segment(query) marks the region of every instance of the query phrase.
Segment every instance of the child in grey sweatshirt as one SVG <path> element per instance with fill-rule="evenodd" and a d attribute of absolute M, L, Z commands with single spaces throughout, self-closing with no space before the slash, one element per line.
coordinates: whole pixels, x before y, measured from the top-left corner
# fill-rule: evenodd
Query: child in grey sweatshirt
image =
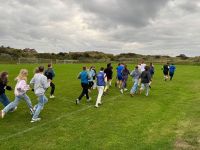
<path fill-rule="evenodd" d="M 136 94 L 138 87 L 139 79 L 141 74 L 138 68 L 138 65 L 137 67 L 136 65 L 135 70 L 133 70 L 130 74 L 133 78 L 134 83 L 132 88 L 130 92 L 130 94 L 132 97 L 135 93 Z"/>
<path fill-rule="evenodd" d="M 44 106 L 44 104 L 48 102 L 48 100 L 46 96 L 45 97 L 45 93 L 46 89 L 50 86 L 50 82 L 51 81 L 47 80 L 47 77 L 43 75 L 44 69 L 43 65 L 38 68 L 39 72 L 40 73 L 36 73 L 30 82 L 30 84 L 33 84 L 34 86 L 34 91 L 36 96 L 38 96 L 39 102 L 38 100 L 38 104 L 34 106 L 34 112 L 31 122 L 35 122 L 41 120 L 41 118 L 38 118 L 39 115 Z"/>

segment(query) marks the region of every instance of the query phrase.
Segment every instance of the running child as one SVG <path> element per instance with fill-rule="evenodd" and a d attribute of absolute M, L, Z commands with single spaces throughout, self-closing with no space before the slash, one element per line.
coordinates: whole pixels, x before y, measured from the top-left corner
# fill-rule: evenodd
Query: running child
<path fill-rule="evenodd" d="M 130 92 L 130 95 L 133 96 L 135 95 L 133 94 L 136 94 L 138 87 L 138 85 L 141 73 L 138 68 L 138 65 L 137 67 L 136 65 L 135 70 L 134 70 L 130 73 L 130 77 L 131 75 L 133 77 L 133 81 L 134 83 L 132 88 Z"/>
<path fill-rule="evenodd" d="M 106 79 L 106 74 L 104 73 L 104 69 L 105 68 L 101 67 L 100 71 L 97 75 L 97 83 L 98 95 L 97 100 L 95 106 L 96 108 L 100 107 L 98 106 L 101 105 L 101 100 L 104 90 L 104 88 L 106 84 L 107 78 Z"/>
<path fill-rule="evenodd" d="M 108 65 L 107 63 L 107 67 L 104 71 L 105 75 L 106 73 L 107 80 L 106 85 L 104 91 L 104 92 L 108 92 L 107 91 L 111 85 L 112 83 L 112 79 L 113 71 L 112 70 L 113 68 L 110 62 Z"/>
<path fill-rule="evenodd" d="M 174 71 L 175 73 L 176 68 L 174 64 L 171 64 L 169 67 L 169 73 L 170 79 L 171 81 L 174 75 Z"/>
<path fill-rule="evenodd" d="M 31 122 L 41 121 L 40 120 L 42 119 L 38 117 L 40 116 L 39 115 L 41 111 L 44 107 L 44 103 L 45 105 L 48 101 L 47 96 L 46 98 L 45 93 L 48 87 L 50 87 L 50 84 L 51 80 L 47 80 L 47 77 L 43 74 L 44 72 L 44 68 L 45 67 L 41 66 L 38 68 L 38 72 L 40 73 L 36 73 L 32 79 L 31 78 L 30 84 L 33 84 L 34 86 L 34 90 L 35 94 L 38 98 L 38 104 L 34 106 L 34 112 Z"/>
<path fill-rule="evenodd" d="M 125 65 L 123 70 L 122 71 L 122 86 L 120 91 L 123 95 L 123 92 L 129 90 L 127 88 L 127 84 L 128 76 L 130 73 L 130 72 L 127 67 L 127 65 Z"/>
<path fill-rule="evenodd" d="M 117 69 L 116 67 L 117 75 L 117 84 L 119 89 L 121 89 L 122 85 L 122 70 L 124 69 L 124 65 L 121 63 L 119 63 Z"/>
<path fill-rule="evenodd" d="M 76 100 L 76 104 L 79 104 L 83 96 L 86 95 L 87 101 L 88 102 L 92 99 L 89 97 L 88 90 L 89 83 L 88 79 L 89 81 L 89 76 L 86 69 L 88 68 L 84 67 L 83 66 L 83 71 L 79 73 L 78 78 L 79 79 L 81 80 L 82 91 L 80 95 Z"/>
<path fill-rule="evenodd" d="M 28 84 L 27 83 L 28 70 L 24 69 L 21 69 L 19 74 L 16 78 L 17 84 L 16 84 L 14 93 L 15 95 L 15 100 L 7 105 L 1 112 L 1 117 L 4 118 L 5 114 L 9 111 L 15 108 L 16 108 L 19 103 L 21 99 L 24 99 L 26 102 L 30 110 L 31 114 L 33 114 L 33 109 L 32 104 L 30 99 L 27 95 L 26 93 L 30 88 Z"/>
<path fill-rule="evenodd" d="M 55 73 L 53 69 L 52 64 L 48 64 L 48 68 L 45 72 L 44 75 L 48 78 L 46 79 L 51 81 L 50 84 L 51 89 L 50 96 L 51 99 L 55 98 L 54 94 L 55 90 L 55 84 L 53 82 L 54 76 L 55 78 Z"/>
<path fill-rule="evenodd" d="M 8 83 L 8 73 L 6 72 L 2 72 L 0 75 L 0 101 L 3 105 L 5 108 L 10 102 L 10 101 L 6 95 L 5 92 L 5 90 L 11 91 L 13 89 L 11 87 L 7 85 Z"/>
<path fill-rule="evenodd" d="M 141 77 L 141 82 L 140 95 L 142 92 L 143 91 L 146 89 L 146 91 L 145 95 L 148 96 L 149 94 L 149 84 L 151 80 L 151 76 L 149 71 L 149 67 L 147 66 L 145 66 L 145 71 L 142 72 Z"/>
<path fill-rule="evenodd" d="M 164 76 L 164 81 L 167 81 L 169 74 L 169 63 L 166 64 L 162 66 L 164 67 L 162 68 Z"/>
<path fill-rule="evenodd" d="M 88 72 L 89 78 L 88 82 L 89 80 L 89 90 L 91 90 L 94 85 L 94 79 L 96 75 L 94 69 L 93 71 L 93 66 L 91 66 Z"/>

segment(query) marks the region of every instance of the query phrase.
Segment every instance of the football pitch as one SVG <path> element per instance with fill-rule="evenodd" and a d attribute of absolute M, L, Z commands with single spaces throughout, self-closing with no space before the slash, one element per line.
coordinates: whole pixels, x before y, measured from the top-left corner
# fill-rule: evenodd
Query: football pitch
<path fill-rule="evenodd" d="M 67 64 L 53 66 L 56 73 L 54 81 L 56 88 L 55 94 L 56 98 L 48 101 L 40 115 L 42 120 L 34 123 L 30 123 L 31 117 L 29 110 L 24 101 L 19 102 L 18 108 L 15 112 L 7 114 L 4 119 L 0 119 L 0 149 L 26 149 L 62 149 L 66 150 L 70 149 L 93 150 L 99 149 L 106 150 L 118 149 L 123 150 L 127 149 L 134 150 L 159 150 L 200 149 L 200 66 L 179 65 L 175 67 L 177 68 L 175 73 L 174 80 L 165 82 L 162 74 L 161 65 L 155 65 L 155 74 L 149 96 L 147 97 L 143 94 L 130 97 L 128 92 L 121 94 L 118 89 L 114 87 L 115 75 L 110 90 L 102 99 L 103 104 L 98 108 L 94 108 L 97 96 L 97 90 L 91 92 L 92 101 L 87 104 L 85 96 L 82 100 L 80 105 L 75 104 L 76 99 L 80 94 L 81 90 L 80 82 L 77 78 L 78 73 L 81 71 L 83 64 Z M 29 70 L 28 82 L 33 76 L 33 71 L 39 65 L 31 64 L 25 64 L 21 65 L 0 65 L 0 71 L 8 71 L 9 75 L 9 83 L 14 89 L 15 83 L 14 79 L 18 74 L 20 69 L 24 68 Z M 26 93 L 30 97 L 33 104 L 37 104 L 37 98 L 32 91 Z M 14 101 L 14 91 L 5 91 L 11 101 Z M 94 64 L 98 72 L 101 66 L 105 67 L 107 64 Z M 129 90 L 132 86 L 132 80 L 129 76 L 128 87 Z M 134 70 L 134 64 L 129 64 L 128 67 L 130 70 Z M 45 94 L 49 97 L 50 90 Z M 86 67 L 92 64 L 84 64 Z M 112 66 L 116 69 L 116 63 Z M 4 107 L 0 104 L 0 110 Z"/>

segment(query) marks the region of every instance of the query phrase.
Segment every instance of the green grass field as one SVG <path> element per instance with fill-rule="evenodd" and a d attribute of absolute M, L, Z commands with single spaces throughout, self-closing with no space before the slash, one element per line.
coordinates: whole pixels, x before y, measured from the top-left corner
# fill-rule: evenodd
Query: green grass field
<path fill-rule="evenodd" d="M 134 150 L 141 149 L 147 150 L 196 149 L 200 149 L 200 74 L 200 70 L 198 66 L 177 66 L 177 70 L 173 81 L 164 82 L 161 69 L 161 65 L 156 65 L 156 71 L 149 97 L 142 95 L 137 95 L 134 97 L 130 97 L 128 92 L 123 95 L 113 86 L 107 95 L 102 98 L 103 104 L 100 108 L 96 109 L 94 105 L 96 101 L 97 92 L 93 91 L 91 95 L 92 100 L 89 104 L 84 97 L 80 105 L 75 105 L 75 100 L 81 92 L 80 81 L 76 79 L 77 75 L 81 70 L 82 64 L 68 64 L 66 65 L 55 65 L 54 68 L 56 72 L 55 85 L 56 83 L 56 97 L 53 101 L 51 98 L 40 115 L 42 119 L 40 122 L 30 123 L 31 117 L 27 106 L 23 100 L 19 105 L 17 111 L 7 114 L 4 119 L 0 120 L 0 149 L 27 149 L 84 149 L 93 150 L 97 149 L 104 150 L 119 149 L 123 150 L 128 149 Z M 14 79 L 21 68 L 27 68 L 29 71 L 29 81 L 32 77 L 33 71 L 36 65 L 0 65 L 0 71 L 5 70 L 9 72 L 9 83 L 13 88 L 15 85 Z M 28 93 L 34 105 L 38 102 L 33 92 L 29 91 Z M 12 100 L 15 98 L 13 92 L 7 91 L 7 96 Z M 129 77 L 128 89 L 130 89 L 133 83 Z M 106 64 L 96 64 L 97 70 L 101 66 Z M 134 65 L 128 67 L 133 69 Z M 49 90 L 46 95 L 49 96 Z M 4 107 L 0 105 L 1 110 Z"/>

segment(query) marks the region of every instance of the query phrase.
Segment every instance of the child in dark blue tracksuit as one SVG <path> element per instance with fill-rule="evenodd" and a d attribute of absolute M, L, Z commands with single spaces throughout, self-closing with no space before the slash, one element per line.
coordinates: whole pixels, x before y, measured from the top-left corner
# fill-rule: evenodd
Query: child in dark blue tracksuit
<path fill-rule="evenodd" d="M 53 80 L 54 76 L 55 78 L 55 73 L 53 69 L 51 64 L 48 64 L 48 68 L 45 72 L 44 75 L 48 78 L 46 79 L 51 80 L 50 84 L 51 90 L 50 94 L 50 98 L 55 98 L 54 94 L 55 90 L 55 85 L 52 80 Z"/>
<path fill-rule="evenodd" d="M 175 73 L 176 67 L 175 68 L 174 64 L 171 64 L 169 67 L 169 73 L 170 79 L 171 81 L 174 75 L 174 71 Z"/>
<path fill-rule="evenodd" d="M 79 104 L 80 102 L 80 101 L 85 94 L 88 102 L 89 101 L 91 100 L 91 99 L 88 94 L 89 82 L 89 75 L 86 69 L 86 67 L 83 67 L 83 71 L 79 73 L 78 78 L 79 79 L 81 80 L 82 91 L 80 95 L 76 101 L 76 104 Z"/>

